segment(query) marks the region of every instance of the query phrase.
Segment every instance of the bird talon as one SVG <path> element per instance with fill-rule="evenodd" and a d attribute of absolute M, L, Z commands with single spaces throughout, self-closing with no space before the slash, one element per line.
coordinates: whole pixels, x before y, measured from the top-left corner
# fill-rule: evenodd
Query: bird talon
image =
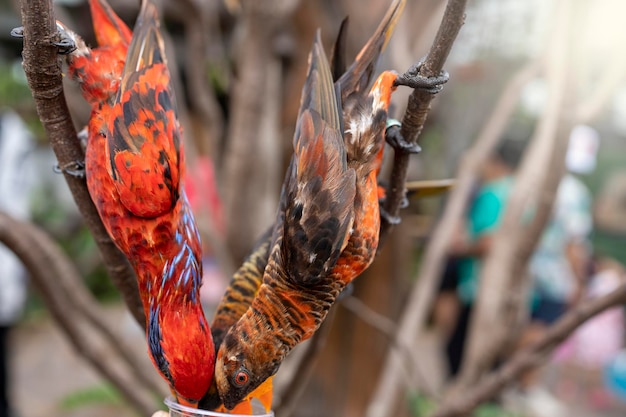
<path fill-rule="evenodd" d="M 10 33 L 10 37 L 11 36 L 15 38 L 19 38 L 20 39 L 24 37 L 24 27 L 22 26 L 14 28 L 13 28 Z"/>
<path fill-rule="evenodd" d="M 77 45 L 72 35 L 70 30 L 65 27 L 61 22 L 57 21 L 56 27 L 57 25 L 58 40 L 51 43 L 58 48 L 58 53 L 62 55 L 66 55 L 72 53 L 77 49 Z"/>
<path fill-rule="evenodd" d="M 385 139 L 388 144 L 393 147 L 396 151 L 400 151 L 405 153 L 414 154 L 420 153 L 422 149 L 417 143 L 411 143 L 405 140 L 401 133 L 400 128 L 400 123 L 396 124 L 390 124 L 386 130 L 385 135 Z"/>
<path fill-rule="evenodd" d="M 77 48 L 76 44 L 71 38 L 67 37 L 55 42 L 51 43 L 58 48 L 58 53 L 61 55 L 67 55 L 75 51 Z"/>
<path fill-rule="evenodd" d="M 74 161 L 69 163 L 62 167 L 57 164 L 53 167 L 53 172 L 60 174 L 66 174 L 72 176 L 76 178 L 85 178 L 85 165 L 83 161 Z"/>
<path fill-rule="evenodd" d="M 418 62 L 414 64 L 403 74 L 398 76 L 394 84 L 397 86 L 401 85 L 425 91 L 431 94 L 437 94 L 443 89 L 443 85 L 449 80 L 449 73 L 443 69 L 438 76 L 426 77 L 419 73 L 421 68 L 425 61 L 425 58 L 421 58 Z"/>
<path fill-rule="evenodd" d="M 61 24 L 57 23 L 57 28 L 60 39 L 51 43 L 58 48 L 58 53 L 62 55 L 70 54 L 77 49 L 76 44 L 71 36 L 67 32 Z M 23 39 L 24 35 L 24 27 L 20 26 L 12 29 L 9 35 L 15 38 Z"/>

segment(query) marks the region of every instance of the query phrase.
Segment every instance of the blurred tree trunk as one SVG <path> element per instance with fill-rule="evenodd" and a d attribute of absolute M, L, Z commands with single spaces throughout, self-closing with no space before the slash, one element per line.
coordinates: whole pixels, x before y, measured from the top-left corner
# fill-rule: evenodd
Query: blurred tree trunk
<path fill-rule="evenodd" d="M 258 3 L 252 0 L 242 2 L 242 13 L 237 31 L 241 33 L 241 43 L 236 58 L 236 74 L 232 81 L 231 110 L 222 177 L 225 213 L 227 217 L 227 238 L 235 263 L 239 264 L 248 253 L 256 237 L 265 231 L 274 220 L 282 172 L 280 145 L 279 113 L 282 103 L 282 70 L 280 58 L 276 52 L 276 38 L 297 1 L 293 0 L 287 2 L 271 1 Z"/>

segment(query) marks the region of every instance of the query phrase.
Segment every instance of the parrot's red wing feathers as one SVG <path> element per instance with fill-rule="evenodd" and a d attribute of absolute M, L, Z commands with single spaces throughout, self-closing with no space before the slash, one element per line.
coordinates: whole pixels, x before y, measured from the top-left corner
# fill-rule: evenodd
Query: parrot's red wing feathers
<path fill-rule="evenodd" d="M 137 22 L 134 35 L 128 51 L 120 88 L 108 127 L 109 133 L 107 137 L 110 160 L 110 170 L 123 205 L 135 215 L 142 217 L 156 217 L 170 210 L 175 204 L 179 196 L 181 168 L 182 146 L 173 93 L 171 89 L 169 72 L 167 68 L 162 38 L 160 32 L 156 6 L 144 0 Z"/>
<path fill-rule="evenodd" d="M 89 0 L 90 7 L 95 34 L 99 46 L 116 46 L 121 44 L 127 47 L 131 41 L 132 33 L 128 26 L 121 20 L 106 1 L 102 0 Z"/>

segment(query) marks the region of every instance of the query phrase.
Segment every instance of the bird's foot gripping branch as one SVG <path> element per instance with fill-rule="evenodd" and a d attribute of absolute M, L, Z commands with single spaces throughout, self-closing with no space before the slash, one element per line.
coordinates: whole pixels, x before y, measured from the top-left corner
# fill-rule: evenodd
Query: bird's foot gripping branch
<path fill-rule="evenodd" d="M 66 31 L 59 27 L 58 38 L 57 40 L 52 40 L 50 43 L 58 48 L 58 53 L 62 55 L 66 55 L 76 50 L 76 44 L 70 35 Z M 24 28 L 21 26 L 15 28 L 11 30 L 10 35 L 15 38 L 19 38 L 20 39 L 24 37 Z"/>

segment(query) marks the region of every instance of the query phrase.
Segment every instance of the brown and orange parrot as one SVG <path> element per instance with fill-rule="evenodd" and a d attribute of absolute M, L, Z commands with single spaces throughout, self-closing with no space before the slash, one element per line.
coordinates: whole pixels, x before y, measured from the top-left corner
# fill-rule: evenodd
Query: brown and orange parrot
<path fill-rule="evenodd" d="M 326 279 L 347 243 L 354 217 L 355 171 L 348 167 L 343 139 L 339 98 L 336 94 L 329 65 L 318 34 L 309 59 L 309 69 L 303 92 L 294 141 L 294 154 L 286 175 L 268 263 L 263 276 L 263 281 L 250 307 L 226 335 L 218 352 L 215 378 L 220 397 L 225 407 L 230 410 L 243 398 L 276 372 L 285 355 L 298 343 L 313 334 L 341 289 L 335 281 Z"/>
<path fill-rule="evenodd" d="M 199 295 L 202 274 L 200 237 L 183 189 L 184 162 L 182 136 L 160 31 L 156 6 L 149 1 L 143 0 L 133 34 L 104 0 L 89 0 L 99 47 L 91 49 L 74 33 L 59 24 L 61 32 L 75 43 L 76 49 L 67 55 L 70 76 L 80 84 L 84 97 L 92 105 L 85 162 L 85 172 L 90 195 L 111 238 L 128 259 L 136 272 L 141 296 L 147 319 L 147 339 L 150 356 L 157 369 L 169 384 L 173 394 L 181 404 L 195 406 L 211 385 L 214 370 L 215 352 L 210 329 L 202 310 Z"/>
<path fill-rule="evenodd" d="M 363 143 L 362 149 L 370 147 L 369 156 L 359 155 L 363 153 L 355 143 L 358 139 L 346 143 L 347 156 L 362 178 L 356 182 L 357 192 L 364 195 L 360 199 L 360 224 L 371 223 L 352 243 L 348 243 L 348 249 L 340 272 L 335 270 L 334 278 L 339 278 L 336 292 L 340 291 L 344 285 L 362 272 L 371 262 L 376 251 L 379 220 L 375 220 L 378 205 L 375 179 L 377 170 L 382 156 L 382 143 L 380 136 L 384 130 L 385 117 L 381 120 L 383 125 L 376 124 L 375 144 Z M 342 101 L 349 105 L 348 110 L 343 112 L 342 116 L 346 125 L 354 125 L 355 118 L 363 118 L 355 109 L 373 105 L 363 102 L 368 95 L 366 89 L 370 83 L 378 58 L 388 41 L 394 26 L 404 7 L 405 0 L 396 0 L 392 5 L 377 30 L 359 54 L 353 64 L 346 70 L 336 61 L 342 61 L 341 51 L 346 25 L 342 25 L 335 50 L 333 70 L 338 80 L 335 84 L 335 88 L 340 90 Z M 217 349 L 226 331 L 232 326 L 255 296 L 261 281 L 261 275 L 267 261 L 270 243 L 270 238 L 262 239 L 244 265 L 246 274 L 236 273 L 217 311 L 212 326 Z M 383 106 L 387 106 L 392 88 L 393 74 L 388 74 L 380 78 L 372 92 L 381 93 L 384 101 Z M 271 377 L 248 396 L 253 398 L 259 389 L 264 392 L 269 388 L 264 386 L 271 382 Z M 220 399 L 212 392 L 208 397 L 208 404 L 214 404 Z M 371 161 L 360 168 L 357 161 L 361 156 Z M 320 315 L 318 322 L 312 326 L 316 329 L 326 315 L 327 308 Z M 351 266 L 345 261 L 352 256 L 354 261 Z M 331 300 L 330 306 L 336 297 L 336 294 L 330 296 Z M 364 132 L 355 130 L 355 136 Z M 287 202 L 281 200 L 281 206 L 285 206 Z M 355 242 L 359 242 L 360 248 L 355 247 Z M 282 193 L 282 200 L 286 199 L 286 194 Z M 311 332 L 302 339 L 310 337 Z M 380 106 L 379 99 L 375 106 Z M 368 199 L 367 205 L 362 203 Z M 358 255 L 361 259 L 355 260 Z"/>
<path fill-rule="evenodd" d="M 380 223 L 379 194 L 376 178 L 382 161 L 388 110 L 391 94 L 399 84 L 437 92 L 448 77 L 425 78 L 418 75 L 419 64 L 408 74 L 399 77 L 395 72 L 383 72 L 368 91 L 378 57 L 386 45 L 405 4 L 405 0 L 395 0 L 376 31 L 351 65 L 342 75 L 340 63 L 334 66 L 335 75 L 341 74 L 335 83 L 335 88 L 343 106 L 344 142 L 348 167 L 355 170 L 355 196 L 352 205 L 354 213 L 353 222 L 346 245 L 332 268 L 323 270 L 312 265 L 318 257 L 303 245 L 314 230 L 311 224 L 302 227 L 300 240 L 279 239 L 289 235 L 288 228 L 301 226 L 286 214 L 292 206 L 315 204 L 315 199 L 307 200 L 283 193 L 275 239 L 261 286 L 250 308 L 227 334 L 218 352 L 215 380 L 221 399 L 229 409 L 267 378 L 275 373 L 286 354 L 298 343 L 309 338 L 320 325 L 340 291 L 370 265 L 376 253 Z M 329 71 L 320 71 L 320 79 L 307 77 L 304 98 L 308 87 L 323 86 L 320 95 L 324 100 L 317 106 L 326 107 L 331 103 Z M 316 40 L 310 60 L 311 67 L 323 67 L 326 60 L 320 44 Z M 402 151 L 414 152 L 420 150 L 403 142 L 401 136 L 396 135 L 392 144 Z M 344 25 L 335 50 L 335 62 L 338 56 Z M 286 182 L 293 178 L 287 175 Z"/>

